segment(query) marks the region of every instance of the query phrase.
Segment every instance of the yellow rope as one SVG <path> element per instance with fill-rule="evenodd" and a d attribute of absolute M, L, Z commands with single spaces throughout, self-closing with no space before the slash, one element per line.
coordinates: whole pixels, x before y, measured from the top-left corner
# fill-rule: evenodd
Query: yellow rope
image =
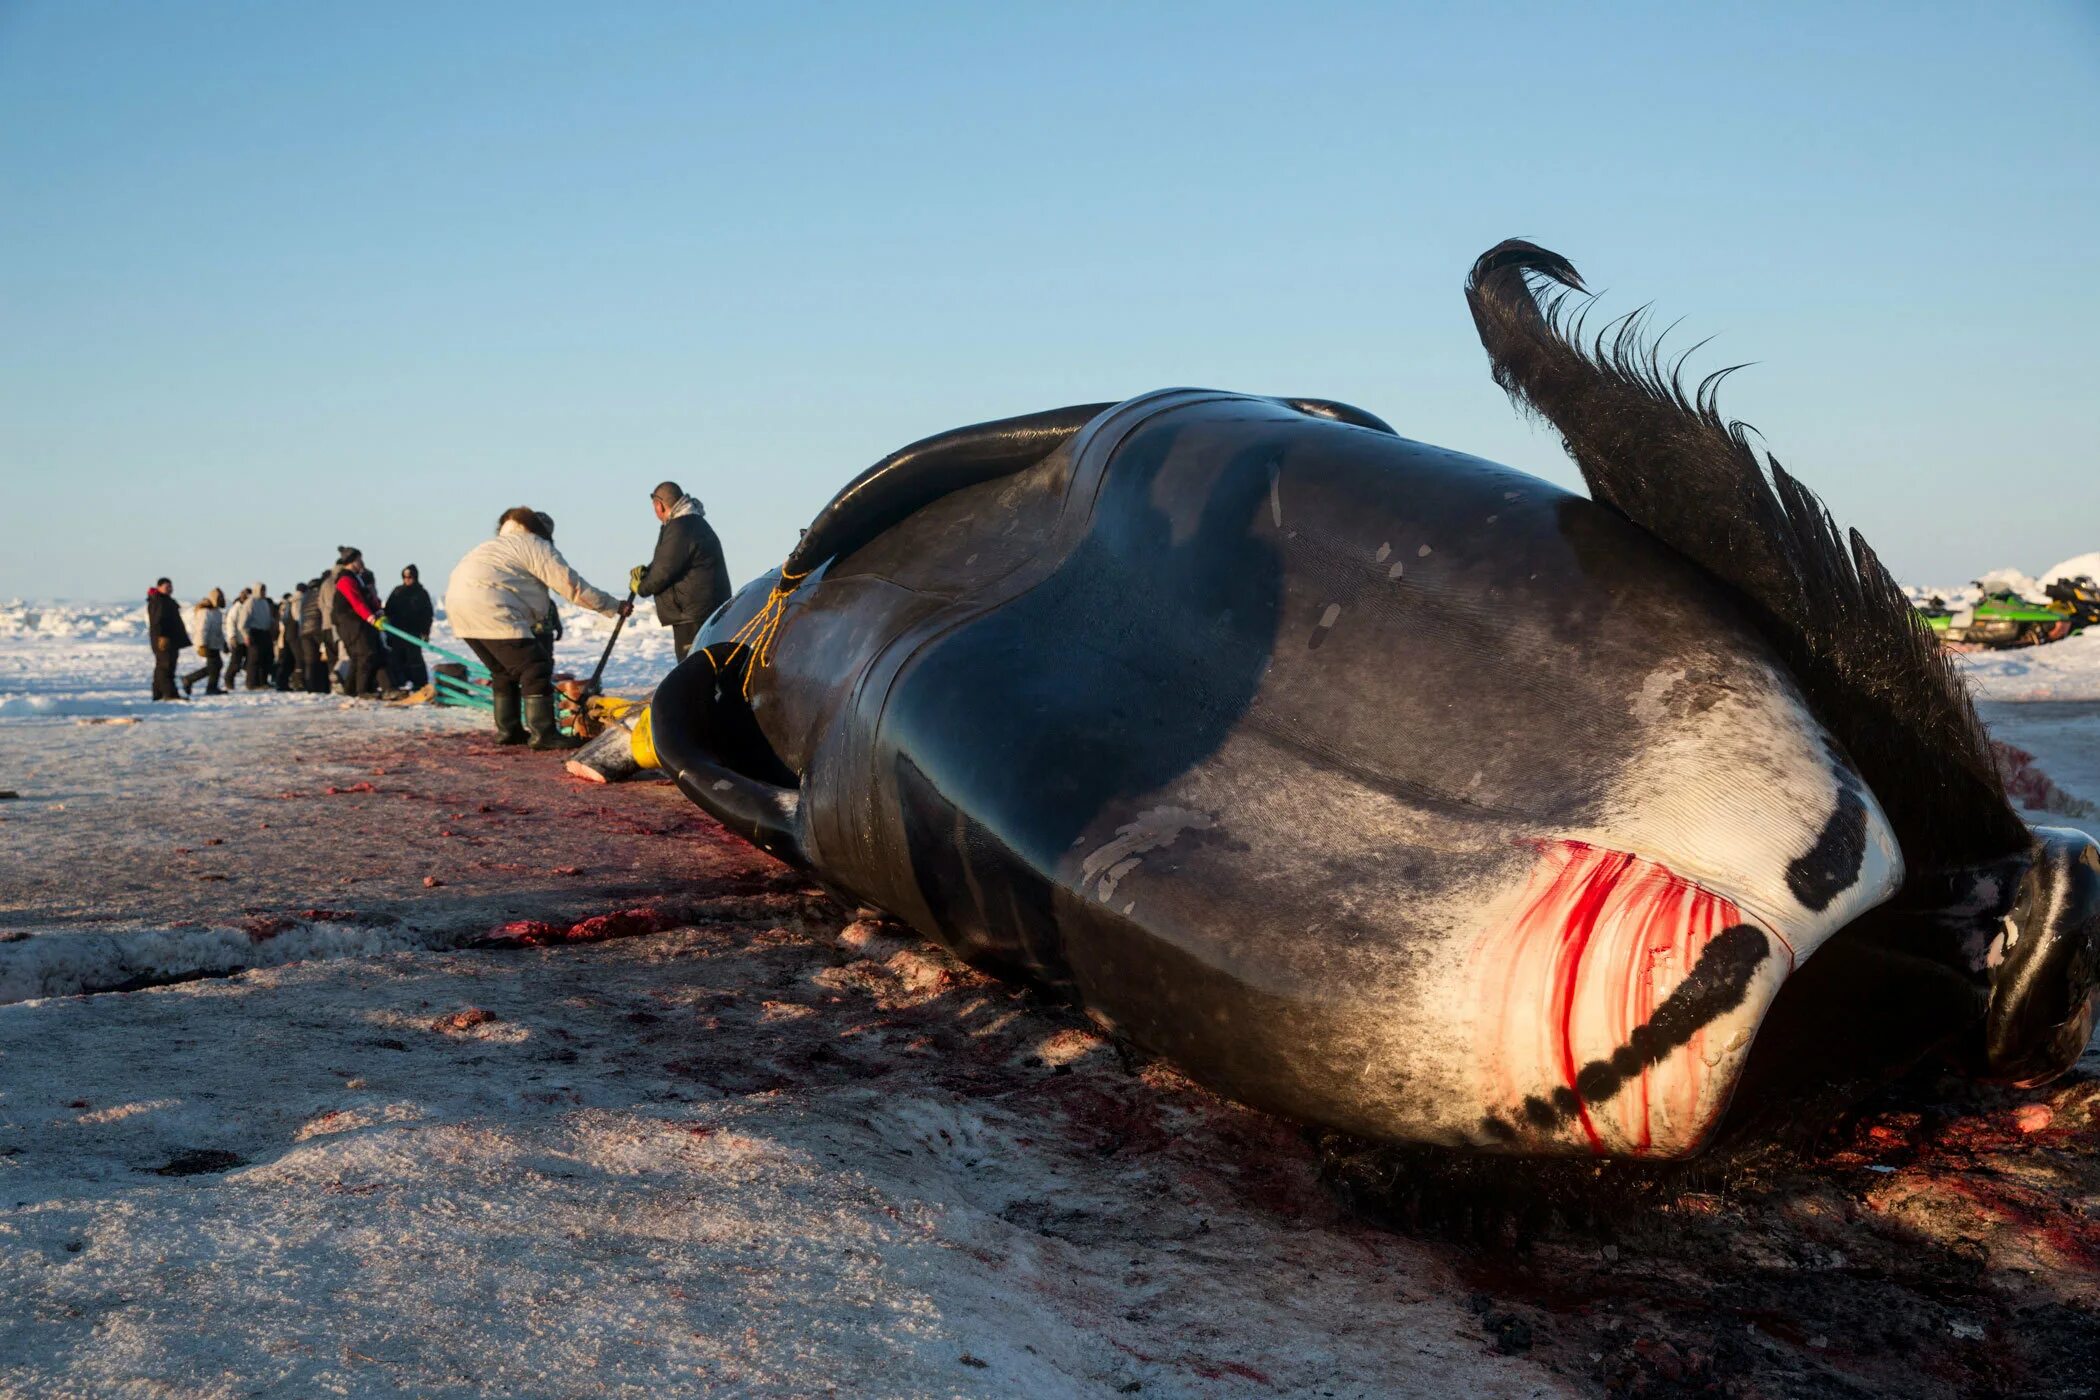
<path fill-rule="evenodd" d="M 770 665 L 773 646 L 784 620 L 786 601 L 798 583 L 807 576 L 808 571 L 791 574 L 783 570 L 780 583 L 772 589 L 764 605 L 730 640 L 724 663 L 741 649 L 749 652 L 742 685 L 743 696 L 748 702 L 754 672 Z M 703 649 L 713 667 L 719 668 L 710 649 Z"/>

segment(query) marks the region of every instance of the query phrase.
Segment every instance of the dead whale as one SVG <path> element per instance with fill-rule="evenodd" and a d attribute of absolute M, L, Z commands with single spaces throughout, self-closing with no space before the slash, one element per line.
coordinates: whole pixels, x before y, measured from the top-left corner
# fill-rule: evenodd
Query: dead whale
<path fill-rule="evenodd" d="M 1669 1158 L 1695 1153 L 1720 1123 L 1767 1017 L 1802 967 L 1835 938 L 1938 969 L 1966 990 L 1981 1071 L 2027 1079 L 2063 1070 L 2091 1034 L 2100 861 L 2082 835 L 2027 831 L 2007 806 L 1965 695 L 1863 541 L 1842 542 L 1818 503 L 1650 357 L 1629 328 L 1586 348 L 1539 291 L 1575 273 L 1553 253 L 1513 242 L 1480 259 L 1467 292 L 1498 381 L 1559 428 L 1591 488 L 1587 499 L 1506 467 L 1405 438 L 1371 414 L 1332 402 L 1180 389 L 960 429 L 889 456 L 838 493 L 782 568 L 738 593 L 654 696 L 655 753 L 693 801 L 763 848 L 983 965 L 1052 990 L 1221 1093 L 1299 1119 L 1382 1140 L 1504 1151 Z"/>

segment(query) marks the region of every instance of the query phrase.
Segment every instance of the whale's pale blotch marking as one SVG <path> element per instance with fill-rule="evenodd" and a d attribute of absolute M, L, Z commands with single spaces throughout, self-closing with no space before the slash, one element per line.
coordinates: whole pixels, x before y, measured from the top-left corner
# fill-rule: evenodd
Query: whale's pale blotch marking
<path fill-rule="evenodd" d="M 1141 863 L 1143 854 L 1169 846 L 1186 830 L 1210 830 L 1217 824 L 1210 814 L 1186 808 L 1165 806 L 1151 809 L 1118 828 L 1115 836 L 1084 858 L 1081 869 L 1082 881 L 1096 884 L 1096 897 L 1104 904 L 1109 903 L 1122 880 Z"/>
<path fill-rule="evenodd" d="M 1317 648 L 1323 644 L 1342 612 L 1342 605 L 1338 603 L 1331 603 L 1326 606 L 1308 643 L 1308 648 Z"/>

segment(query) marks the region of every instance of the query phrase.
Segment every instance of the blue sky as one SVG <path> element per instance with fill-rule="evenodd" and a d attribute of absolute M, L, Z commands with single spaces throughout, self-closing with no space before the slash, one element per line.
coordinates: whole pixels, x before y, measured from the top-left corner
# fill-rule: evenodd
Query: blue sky
<path fill-rule="evenodd" d="M 1527 235 L 1568 255 L 1620 310 L 1645 301 L 1712 343 L 1698 364 L 1751 361 L 1724 400 L 1908 578 L 1948 583 L 2001 563 L 2034 569 L 2100 544 L 2100 295 L 2088 266 L 2100 218 L 2100 6 L 2085 4 L 1652 6 L 1150 5 L 250 4 L 0 0 L 0 596 L 128 597 L 169 572 L 181 594 L 318 573 L 339 543 L 361 544 L 384 579 L 412 559 L 436 582 L 510 503 L 549 509 L 572 562 L 608 587 L 651 547 L 647 490 L 668 475 L 704 496 L 740 580 L 774 563 L 834 488 L 911 438 L 967 422 L 1182 383 L 1347 399 L 1382 414 L 1407 435 L 1576 482 L 1551 436 L 1518 419 L 1489 380 L 1458 289 L 1471 258 L 1504 236 Z"/>

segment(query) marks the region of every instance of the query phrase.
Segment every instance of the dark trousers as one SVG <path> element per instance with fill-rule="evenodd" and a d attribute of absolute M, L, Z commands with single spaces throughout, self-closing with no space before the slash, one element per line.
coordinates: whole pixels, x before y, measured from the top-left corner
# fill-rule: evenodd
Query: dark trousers
<path fill-rule="evenodd" d="M 245 635 L 238 634 L 231 638 L 229 651 L 225 670 L 226 688 L 231 690 L 243 671 L 246 663 L 247 645 Z"/>
<path fill-rule="evenodd" d="M 207 679 L 207 694 L 221 694 L 220 682 L 224 653 L 217 649 L 206 649 L 205 654 L 205 665 L 180 677 L 186 690 L 200 678 Z"/>
<path fill-rule="evenodd" d="M 470 639 L 466 644 L 490 671 L 492 691 L 497 694 L 516 693 L 523 697 L 552 694 L 553 650 L 550 644 L 535 638 L 517 639 Z"/>
<path fill-rule="evenodd" d="M 332 688 L 329 667 L 319 635 L 302 634 L 299 645 L 305 688 L 309 693 L 328 694 Z"/>
<path fill-rule="evenodd" d="M 377 694 L 377 673 L 380 663 L 378 642 L 381 637 L 370 624 L 354 618 L 349 624 L 339 624 L 339 635 L 345 656 L 349 662 L 347 693 L 354 697 Z"/>
<path fill-rule="evenodd" d="M 152 697 L 155 701 L 179 699 L 176 675 L 180 650 L 171 638 L 163 637 L 154 641 L 154 667 L 152 685 Z"/>
<path fill-rule="evenodd" d="M 249 630 L 247 650 L 247 689 L 252 690 L 265 688 L 269 682 L 273 661 L 273 636 L 269 631 Z"/>
<path fill-rule="evenodd" d="M 692 622 L 680 622 L 671 624 L 676 659 L 682 661 L 686 658 L 702 624 L 698 621 Z"/>
<path fill-rule="evenodd" d="M 396 686 L 403 689 L 418 689 L 431 683 L 422 649 L 416 645 L 397 637 L 388 636 L 387 641 L 390 674 Z"/>
<path fill-rule="evenodd" d="M 296 682 L 303 681 L 297 633 L 291 630 L 285 634 L 277 648 L 272 677 L 273 688 L 281 692 L 292 690 Z"/>

